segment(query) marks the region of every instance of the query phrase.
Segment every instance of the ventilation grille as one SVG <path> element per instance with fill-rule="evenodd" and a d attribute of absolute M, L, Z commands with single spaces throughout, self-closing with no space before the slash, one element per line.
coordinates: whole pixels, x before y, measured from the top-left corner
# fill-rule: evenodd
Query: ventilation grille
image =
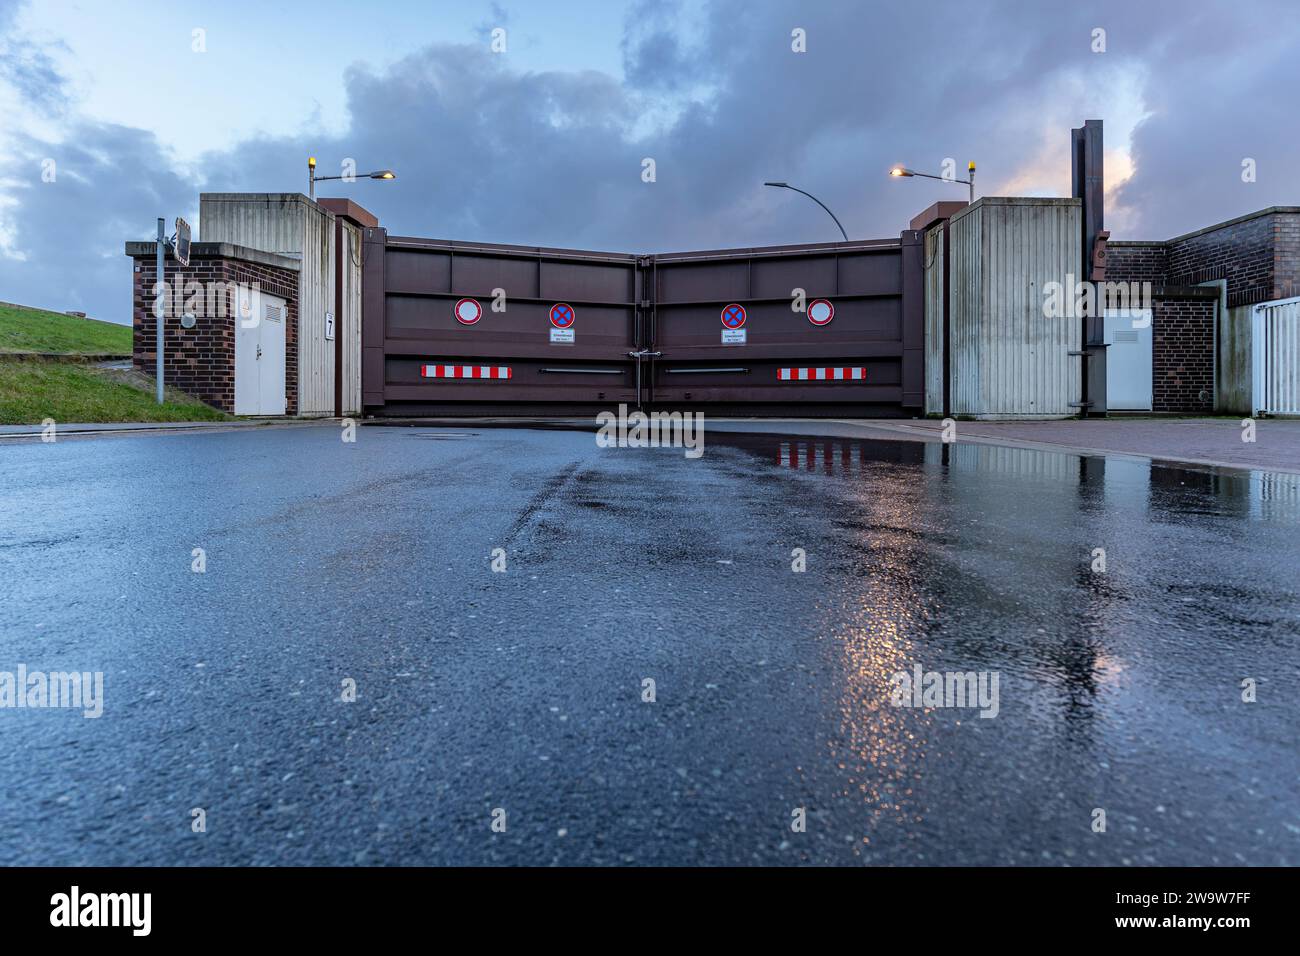
<path fill-rule="evenodd" d="M 1137 331 L 1115 331 L 1114 340 L 1115 344 L 1124 343 L 1136 343 L 1140 340 Z"/>
<path fill-rule="evenodd" d="M 267 304 L 264 308 L 264 320 L 272 322 L 282 322 L 282 309 L 277 306 Z"/>

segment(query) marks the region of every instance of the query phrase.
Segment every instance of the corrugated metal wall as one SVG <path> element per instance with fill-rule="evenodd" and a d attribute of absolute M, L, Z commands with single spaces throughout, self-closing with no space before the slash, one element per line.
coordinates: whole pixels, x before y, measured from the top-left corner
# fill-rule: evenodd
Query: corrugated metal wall
<path fill-rule="evenodd" d="M 1286 415 L 1300 415 L 1300 298 L 1291 298 L 1254 306 L 1252 338 L 1252 412 Z"/>
<path fill-rule="evenodd" d="M 334 415 L 335 342 L 326 338 L 325 314 L 335 310 L 334 283 L 335 279 L 334 252 L 335 216 L 315 205 L 308 202 L 302 204 L 303 233 L 304 239 L 299 309 L 299 415 Z"/>
<path fill-rule="evenodd" d="M 926 414 L 943 414 L 943 271 L 944 267 L 943 244 L 943 224 L 927 231 L 925 238 L 925 399 L 924 410 Z"/>
<path fill-rule="evenodd" d="M 298 310 L 298 413 L 305 416 L 334 414 L 334 342 L 326 339 L 325 313 L 334 310 L 334 265 L 333 252 L 334 216 L 300 194 L 231 193 L 227 194 L 200 194 L 200 240 L 226 242 L 300 259 Z"/>
<path fill-rule="evenodd" d="M 984 205 L 988 200 L 982 200 L 977 204 L 969 207 L 950 220 L 950 336 L 950 385 L 953 414 L 974 414 L 968 409 L 980 407 L 980 399 L 984 386 L 981 379 L 983 369 L 979 360 L 979 329 L 985 309 L 983 294 L 981 249 Z"/>
<path fill-rule="evenodd" d="M 984 198 L 952 218 L 950 226 L 951 277 L 952 391 L 953 414 L 975 417 L 1054 418 L 1076 415 L 1081 390 L 1079 357 L 1068 354 L 1080 350 L 1081 320 L 1073 317 L 1046 318 L 1044 311 L 1046 284 L 1060 282 L 1071 301 L 1081 255 L 1081 207 L 1078 199 Z"/>

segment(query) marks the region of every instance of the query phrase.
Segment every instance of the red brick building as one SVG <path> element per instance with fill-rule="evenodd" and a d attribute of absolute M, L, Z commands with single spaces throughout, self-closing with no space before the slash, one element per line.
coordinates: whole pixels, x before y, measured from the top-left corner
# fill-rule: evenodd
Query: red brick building
<path fill-rule="evenodd" d="M 1256 304 L 1300 296 L 1300 207 L 1271 207 L 1164 241 L 1111 241 L 1107 248 L 1106 282 L 1151 282 L 1152 297 L 1153 412 L 1251 414 L 1252 313 Z"/>
<path fill-rule="evenodd" d="M 166 382 L 227 413 L 235 413 L 236 336 L 241 312 L 252 314 L 250 300 L 256 292 L 284 300 L 284 414 L 296 415 L 298 391 L 298 259 L 225 243 L 194 242 L 188 267 L 182 267 L 169 255 L 165 262 L 165 276 L 164 376 Z M 127 242 L 126 253 L 133 261 L 133 366 L 143 373 L 154 375 L 156 359 L 156 321 L 155 316 L 156 242 Z"/>

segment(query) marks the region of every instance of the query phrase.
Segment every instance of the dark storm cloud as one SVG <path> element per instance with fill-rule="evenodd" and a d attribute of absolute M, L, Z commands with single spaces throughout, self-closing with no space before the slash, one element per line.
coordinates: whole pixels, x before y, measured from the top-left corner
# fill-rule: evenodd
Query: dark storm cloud
<path fill-rule="evenodd" d="M 1247 12 L 1212 17 L 1203 10 L 1154 52 L 1147 64 L 1155 79 L 1147 86 L 1147 107 L 1153 114 L 1139 125 L 1132 140 L 1136 174 L 1118 191 L 1120 200 L 1136 209 L 1142 238 L 1164 239 L 1271 205 L 1300 205 L 1300 129 L 1295 122 L 1296 94 L 1300 87 L 1300 8 L 1289 2 L 1246 7 Z M 1243 160 L 1254 160 L 1255 182 L 1242 181 Z"/>
<path fill-rule="evenodd" d="M 1295 163 L 1298 137 L 1287 121 L 1295 80 L 1296 23 L 1281 3 L 1241 9 L 1241 4 L 1119 3 L 1088 6 L 1040 3 L 829 3 L 784 5 L 722 0 L 686 25 L 674 5 L 648 4 L 631 9 L 622 45 L 625 79 L 594 72 L 523 72 L 486 45 L 434 45 L 381 69 L 353 67 L 344 72 L 351 122 L 345 135 L 258 137 L 203 157 L 204 183 L 181 181 L 147 133 L 85 123 L 73 165 L 84 181 L 74 199 L 34 183 L 14 192 L 26 265 L 0 260 L 0 298 L 20 298 L 125 318 L 128 292 L 122 240 L 147 237 L 156 211 L 188 211 L 198 190 L 283 191 L 304 188 L 304 156 L 317 155 L 324 173 L 351 157 L 359 170 L 390 166 L 400 173 L 396 182 L 322 186 L 321 195 L 349 195 L 374 211 L 393 234 L 644 251 L 832 239 L 838 233 L 823 212 L 801 196 L 760 186 L 767 179 L 789 180 L 827 201 L 854 237 L 895 236 L 911 216 L 938 198 L 964 198 L 964 188 L 918 180 L 891 181 L 884 173 L 896 160 L 936 173 L 944 159 L 979 159 L 981 192 L 993 192 L 1039 165 L 1054 182 L 1067 182 L 1069 126 L 1117 112 L 1116 94 L 1126 82 L 1154 114 L 1136 132 L 1137 174 L 1119 197 L 1138 216 L 1140 238 L 1159 238 L 1272 203 L 1300 199 L 1281 178 Z M 1259 160 L 1259 184 L 1240 184 L 1240 161 L 1249 155 Z M 1107 53 L 1090 49 L 1093 27 L 1107 29 Z M 790 51 L 794 28 L 806 30 L 807 54 Z M 645 158 L 655 160 L 657 182 L 641 181 Z M 29 142 L 28 156 L 55 155 L 52 147 Z M 80 299 L 52 303 L 75 287 Z"/>
<path fill-rule="evenodd" d="M 271 183 L 293 181 L 308 147 L 330 165 L 351 156 L 361 168 L 390 165 L 400 171 L 397 183 L 339 187 L 374 210 L 393 232 L 471 239 L 648 250 L 829 238 L 835 229 L 807 200 L 762 189 L 764 179 L 789 179 L 823 196 L 857 236 L 896 234 L 910 216 L 939 196 L 961 194 L 951 186 L 889 182 L 884 171 L 898 158 L 937 172 L 943 158 L 979 156 L 996 175 L 1016 168 L 1024 134 L 1037 128 L 1030 97 L 1004 116 L 999 104 L 1065 63 L 1088 64 L 1087 22 L 1030 24 L 1025 16 L 1016 31 L 1007 31 L 1005 19 L 978 12 L 944 55 L 919 63 L 914 51 L 937 50 L 932 17 L 919 18 L 892 5 L 869 11 L 853 3 L 824 4 L 789 15 L 776 6 L 718 3 L 692 34 L 656 5 L 632 11 L 624 47 L 627 82 L 594 73 L 514 72 L 508 56 L 494 56 L 483 46 L 434 46 L 379 71 L 353 69 L 347 79 L 352 126 L 346 136 L 312 145 L 288 140 L 253 142 L 203 163 L 209 171 L 240 168 L 240 175 L 216 173 L 211 188 L 277 188 Z M 798 26 L 808 33 L 808 54 L 791 52 L 791 31 Z M 649 130 L 639 121 L 648 114 L 672 117 L 667 126 Z M 655 162 L 656 182 L 642 182 L 643 159 Z M 709 91 L 703 103 L 680 98 L 697 89 Z M 1067 123 L 1059 131 L 1062 157 L 1069 137 Z"/>

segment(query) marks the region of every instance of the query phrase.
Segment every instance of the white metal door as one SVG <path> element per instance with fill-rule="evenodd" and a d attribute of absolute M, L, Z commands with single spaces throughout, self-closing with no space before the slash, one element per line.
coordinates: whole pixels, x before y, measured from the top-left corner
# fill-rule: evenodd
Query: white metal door
<path fill-rule="evenodd" d="M 261 307 L 259 293 L 251 288 L 241 287 L 236 291 L 235 328 L 235 352 L 234 413 L 240 415 L 259 415 L 260 397 L 259 363 L 256 357 L 259 348 Z"/>
<path fill-rule="evenodd" d="M 269 415 L 284 415 L 286 408 L 285 379 L 285 345 L 286 303 L 282 298 L 266 295 L 262 295 L 262 316 L 260 341 L 261 353 L 259 360 L 260 414 Z"/>
<path fill-rule="evenodd" d="M 1105 311 L 1104 316 L 1104 342 L 1108 347 L 1106 353 L 1106 402 L 1108 410 L 1127 410 L 1150 411 L 1153 406 L 1153 362 L 1152 309 L 1120 309 Z"/>
<path fill-rule="evenodd" d="M 284 299 L 249 289 L 241 289 L 235 320 L 235 415 L 284 415 L 286 408 L 285 383 L 285 342 L 286 304 Z"/>
<path fill-rule="evenodd" d="M 1300 415 L 1300 297 L 1256 305 L 1254 309 L 1252 327 L 1252 408 L 1255 413 Z"/>

